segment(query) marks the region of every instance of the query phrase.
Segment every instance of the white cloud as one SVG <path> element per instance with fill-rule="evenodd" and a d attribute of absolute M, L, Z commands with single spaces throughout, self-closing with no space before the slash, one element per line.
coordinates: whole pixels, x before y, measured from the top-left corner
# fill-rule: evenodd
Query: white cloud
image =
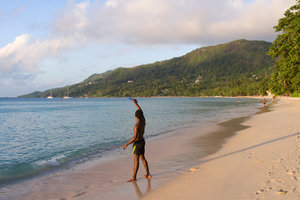
<path fill-rule="evenodd" d="M 39 40 L 33 38 L 31 39 L 29 34 L 22 34 L 16 37 L 13 42 L 8 44 L 0 49 L 0 77 L 8 79 L 10 78 L 19 79 L 27 78 L 40 72 L 39 64 L 43 59 L 60 56 L 64 52 L 74 48 L 78 44 L 84 43 L 84 31 L 81 30 L 87 25 L 86 10 L 88 7 L 89 3 L 85 2 L 84 3 L 74 4 L 69 4 L 64 13 L 60 16 L 58 18 L 53 27 L 53 32 L 51 37 Z"/>
<path fill-rule="evenodd" d="M 65 38 L 56 38 L 41 40 L 42 41 L 37 40 L 31 41 L 28 34 L 23 34 L 16 37 L 14 41 L 8 44 L 4 47 L 0 49 L 0 75 L 8 77 L 23 77 L 22 74 L 26 75 L 30 74 L 34 74 L 40 72 L 38 64 L 42 59 L 49 57 L 53 57 L 58 55 L 62 52 L 73 47 L 75 43 L 75 39 L 73 37 Z"/>
<path fill-rule="evenodd" d="M 106 5 L 105 3 L 106 7 L 115 7 L 119 5 L 122 1 L 125 1 L 123 0 L 107 0 Z"/>
<path fill-rule="evenodd" d="M 63 14 L 55 21 L 54 26 L 55 33 L 59 35 L 71 35 L 76 37 L 80 41 L 84 43 L 95 42 L 120 42 L 130 44 L 145 44 L 149 45 L 164 44 L 205 44 L 222 42 L 241 38 L 250 39 L 258 39 L 272 41 L 275 37 L 273 26 L 277 24 L 278 19 L 282 17 L 285 10 L 295 3 L 294 0 L 256 0 L 244 2 L 243 0 L 168 0 L 109 0 L 104 4 L 84 2 L 77 4 L 69 4 Z"/>
<path fill-rule="evenodd" d="M 243 0 L 228 0 L 228 4 L 233 7 L 238 9 L 242 9 L 243 7 Z"/>
<path fill-rule="evenodd" d="M 89 2 L 84 2 L 76 4 L 70 3 L 69 3 L 63 11 L 60 16 L 57 17 L 53 24 L 53 33 L 54 35 L 58 34 L 66 36 L 70 36 L 75 37 L 73 36 L 79 37 L 84 35 L 84 28 L 87 26 L 88 22 L 88 14 Z M 80 38 L 81 40 L 84 38 Z"/>
<path fill-rule="evenodd" d="M 223 42 L 242 38 L 249 39 L 255 39 L 272 41 L 275 37 L 273 26 L 277 24 L 279 18 L 283 17 L 284 11 L 294 4 L 296 0 L 254 0 L 246 3 L 241 0 L 141 0 L 108 0 L 104 3 L 97 2 L 90 3 L 86 1 L 76 4 L 72 2 L 68 3 L 65 9 L 60 12 L 50 29 L 49 37 L 43 40 L 39 40 L 32 38 L 27 34 L 20 34 L 13 42 L 6 45 L 0 49 L 0 77 L 20 78 L 29 77 L 40 72 L 39 63 L 46 58 L 59 56 L 64 52 L 77 46 L 106 42 L 119 42 L 129 45 L 159 45 L 166 44 L 170 45 L 191 44 L 210 44 Z"/>
<path fill-rule="evenodd" d="M 257 0 L 250 3 L 245 3 L 241 0 L 183 0 L 179 1 L 167 0 L 111 0 L 107 2 L 105 7 L 93 7 L 88 17 L 89 19 L 82 34 L 87 38 L 92 40 L 103 41 L 109 40 L 114 41 L 120 41 L 126 43 L 151 44 L 174 43 L 203 43 L 212 43 L 237 39 L 241 38 L 252 39 L 262 39 L 271 41 L 275 35 L 272 27 L 277 24 L 278 19 L 283 16 L 284 11 L 294 4 L 295 0 Z"/>
<path fill-rule="evenodd" d="M 283 12 L 292 5 L 293 1 L 274 0 L 272 1 L 262 0 L 258 0 L 250 4 L 246 7 L 244 7 L 241 11 L 236 13 L 236 17 L 232 18 L 225 18 L 218 21 L 208 26 L 209 31 L 215 38 L 226 39 L 240 38 L 255 39 L 267 40 L 271 41 L 275 36 L 273 28 L 277 23 L 279 18 L 283 17 Z"/>

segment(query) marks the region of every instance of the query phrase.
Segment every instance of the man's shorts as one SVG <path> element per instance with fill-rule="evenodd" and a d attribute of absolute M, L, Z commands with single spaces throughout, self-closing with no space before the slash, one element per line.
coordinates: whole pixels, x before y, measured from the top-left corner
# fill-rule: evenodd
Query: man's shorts
<path fill-rule="evenodd" d="M 134 142 L 133 146 L 133 150 L 132 153 L 138 155 L 144 155 L 145 149 L 145 140 L 143 140 L 145 139 Z"/>

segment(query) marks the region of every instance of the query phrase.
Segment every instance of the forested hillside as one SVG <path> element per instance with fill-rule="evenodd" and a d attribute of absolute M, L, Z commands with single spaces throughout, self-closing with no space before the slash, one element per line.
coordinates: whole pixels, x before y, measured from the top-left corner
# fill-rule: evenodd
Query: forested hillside
<path fill-rule="evenodd" d="M 237 40 L 229 43 L 197 49 L 183 56 L 160 62 L 129 68 L 120 68 L 100 74 L 95 74 L 80 83 L 72 85 L 62 88 L 51 89 L 53 97 L 64 97 L 69 90 L 69 96 L 74 97 L 113 97 L 136 96 L 222 96 L 252 95 L 264 94 L 268 88 L 267 82 L 270 78 L 271 73 L 271 66 L 274 65 L 274 61 L 271 57 L 266 55 L 272 43 L 260 41 Z M 42 92 L 35 92 L 21 97 L 44 97 L 49 96 L 50 90 Z"/>

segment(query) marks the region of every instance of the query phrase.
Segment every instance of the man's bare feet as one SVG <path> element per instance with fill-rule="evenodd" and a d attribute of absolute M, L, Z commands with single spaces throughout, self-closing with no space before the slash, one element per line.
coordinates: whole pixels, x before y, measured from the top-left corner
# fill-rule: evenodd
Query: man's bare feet
<path fill-rule="evenodd" d="M 145 175 L 144 176 L 144 177 L 149 179 L 149 181 L 152 177 L 151 174 L 147 174 Z"/>
<path fill-rule="evenodd" d="M 135 179 L 131 179 L 126 182 L 135 182 L 137 180 Z"/>

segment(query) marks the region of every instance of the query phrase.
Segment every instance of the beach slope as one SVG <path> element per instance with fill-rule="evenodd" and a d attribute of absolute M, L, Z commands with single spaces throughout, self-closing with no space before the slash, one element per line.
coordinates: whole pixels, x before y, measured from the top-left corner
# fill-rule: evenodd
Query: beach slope
<path fill-rule="evenodd" d="M 221 150 L 217 153 L 208 157 L 200 164 L 192 168 L 171 182 L 153 191 L 143 199 L 200 199 L 211 200 L 220 199 L 224 200 L 241 199 L 300 199 L 300 99 L 281 98 L 279 101 L 271 106 L 271 112 L 265 112 L 256 115 L 242 124 L 249 127 L 240 131 L 234 137 L 230 138 Z"/>

